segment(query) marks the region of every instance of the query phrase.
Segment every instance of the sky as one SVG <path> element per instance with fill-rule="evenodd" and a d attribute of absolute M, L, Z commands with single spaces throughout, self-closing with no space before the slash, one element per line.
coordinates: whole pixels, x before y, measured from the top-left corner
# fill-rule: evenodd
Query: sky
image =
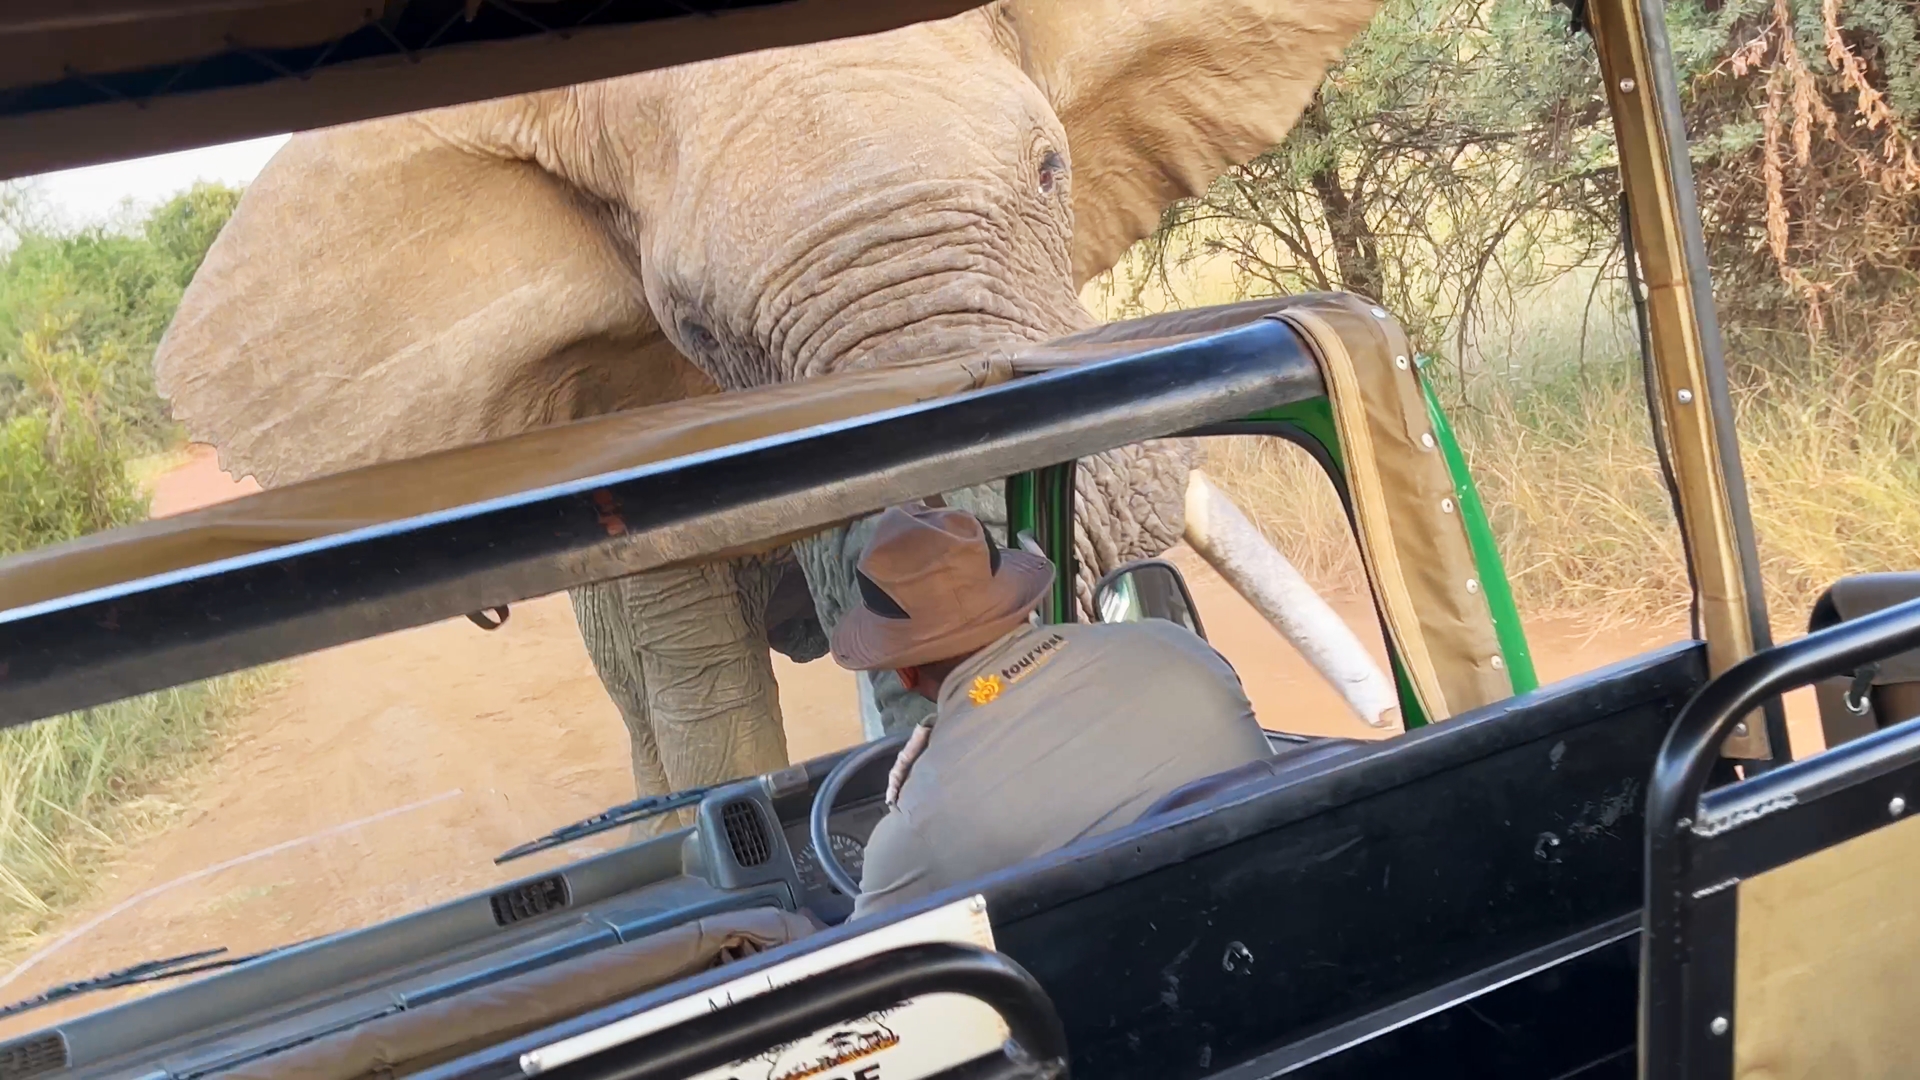
<path fill-rule="evenodd" d="M 136 210 L 149 208 L 201 179 L 237 185 L 251 181 L 289 136 L 281 135 L 35 176 L 24 182 L 36 204 L 62 225 L 78 226 L 110 220 L 130 201 Z"/>

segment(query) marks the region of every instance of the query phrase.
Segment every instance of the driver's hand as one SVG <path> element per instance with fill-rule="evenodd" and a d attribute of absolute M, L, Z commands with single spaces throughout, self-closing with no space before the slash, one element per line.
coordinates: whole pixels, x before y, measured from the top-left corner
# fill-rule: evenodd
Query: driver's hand
<path fill-rule="evenodd" d="M 930 723 L 922 722 L 916 726 L 897 756 L 889 774 L 885 802 L 890 809 L 897 806 L 900 794 L 914 763 L 927 747 L 930 741 L 931 727 Z"/>

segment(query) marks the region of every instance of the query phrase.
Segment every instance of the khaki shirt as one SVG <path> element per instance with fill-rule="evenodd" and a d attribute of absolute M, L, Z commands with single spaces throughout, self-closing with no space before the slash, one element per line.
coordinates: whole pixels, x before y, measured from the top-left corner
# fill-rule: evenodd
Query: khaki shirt
<path fill-rule="evenodd" d="M 880 911 L 1131 823 L 1158 799 L 1188 782 L 1268 756 L 1271 751 L 1234 671 L 1205 641 L 1171 621 L 1151 620 L 1139 623 L 1022 627 L 957 667 L 943 684 L 931 740 L 901 791 L 899 805 L 877 825 L 868 843 L 855 917 Z"/>

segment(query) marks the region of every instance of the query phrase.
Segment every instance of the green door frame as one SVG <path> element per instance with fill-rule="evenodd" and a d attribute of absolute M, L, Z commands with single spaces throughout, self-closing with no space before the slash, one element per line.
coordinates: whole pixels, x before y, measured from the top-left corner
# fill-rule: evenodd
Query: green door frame
<path fill-rule="evenodd" d="M 1514 695 L 1526 693 L 1539 686 L 1535 668 L 1492 527 L 1455 435 L 1430 387 L 1421 382 L 1428 413 L 1454 486 L 1456 499 Z M 1046 614 L 1047 622 L 1074 622 L 1073 480 L 1076 463 L 1069 462 L 1010 476 L 1005 483 L 1010 538 L 1029 530 L 1056 567 L 1056 584 Z M 1261 412 L 1200 434 L 1256 434 L 1282 438 L 1301 446 L 1322 465 L 1347 508 L 1350 529 L 1354 528 L 1344 459 L 1330 401 L 1324 396 Z M 1391 640 L 1383 631 L 1407 729 L 1423 726 L 1429 721 L 1405 674 Z"/>

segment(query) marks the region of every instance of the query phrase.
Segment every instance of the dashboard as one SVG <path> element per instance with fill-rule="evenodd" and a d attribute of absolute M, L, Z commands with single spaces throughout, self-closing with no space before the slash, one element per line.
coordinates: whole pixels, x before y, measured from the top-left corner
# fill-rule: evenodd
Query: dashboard
<path fill-rule="evenodd" d="M 754 908 L 804 909 L 820 922 L 837 925 L 851 914 L 854 901 L 829 883 L 808 835 L 808 816 L 815 796 L 841 752 L 713 789 L 697 804 L 694 826 L 625 845 L 392 919 L 277 949 L 251 961 L 0 1042 L 0 1079 L 13 1059 L 51 1063 L 48 1080 L 105 1080 L 132 1075 L 213 1076 L 393 1015 L 522 977 L 534 979 L 589 955 L 645 939 L 700 918 Z M 890 760 L 876 760 L 849 777 L 829 822 L 834 853 L 853 876 L 860 875 L 868 836 L 885 814 L 884 791 Z"/>
<path fill-rule="evenodd" d="M 829 926 L 846 920 L 854 901 L 829 884 L 809 837 L 808 817 L 815 795 L 844 751 L 711 790 L 697 806 L 695 827 L 625 845 L 392 919 L 272 951 L 250 962 L 0 1042 L 0 1066 L 17 1059 L 56 1062 L 60 1080 L 108 1080 L 131 1075 L 214 1076 L 297 1046 L 405 1011 L 549 969 L 713 915 L 759 907 L 801 908 Z M 860 875 L 871 831 L 885 815 L 884 792 L 891 761 L 882 756 L 850 775 L 828 824 L 833 852 L 852 875 Z M 1271 732 L 1275 745 L 1309 741 Z"/>
<path fill-rule="evenodd" d="M 811 841 L 809 819 L 815 798 L 833 767 L 858 747 L 710 791 L 699 804 L 686 863 L 689 872 L 700 876 L 716 889 L 733 891 L 765 885 L 784 885 L 795 904 L 831 926 L 851 915 L 855 901 L 832 884 Z M 891 757 L 864 763 L 845 780 L 828 821 L 833 855 L 856 881 L 862 872 L 867 840 L 886 812 L 884 793 Z"/>
<path fill-rule="evenodd" d="M 807 821 L 783 823 L 782 828 L 792 855 L 793 866 L 803 891 L 801 902 L 828 923 L 837 923 L 852 913 L 853 900 L 832 885 L 820 863 L 810 839 Z M 835 858 L 857 880 L 862 872 L 866 842 L 886 811 L 883 799 L 875 797 L 838 809 L 829 819 L 830 840 Z"/>

